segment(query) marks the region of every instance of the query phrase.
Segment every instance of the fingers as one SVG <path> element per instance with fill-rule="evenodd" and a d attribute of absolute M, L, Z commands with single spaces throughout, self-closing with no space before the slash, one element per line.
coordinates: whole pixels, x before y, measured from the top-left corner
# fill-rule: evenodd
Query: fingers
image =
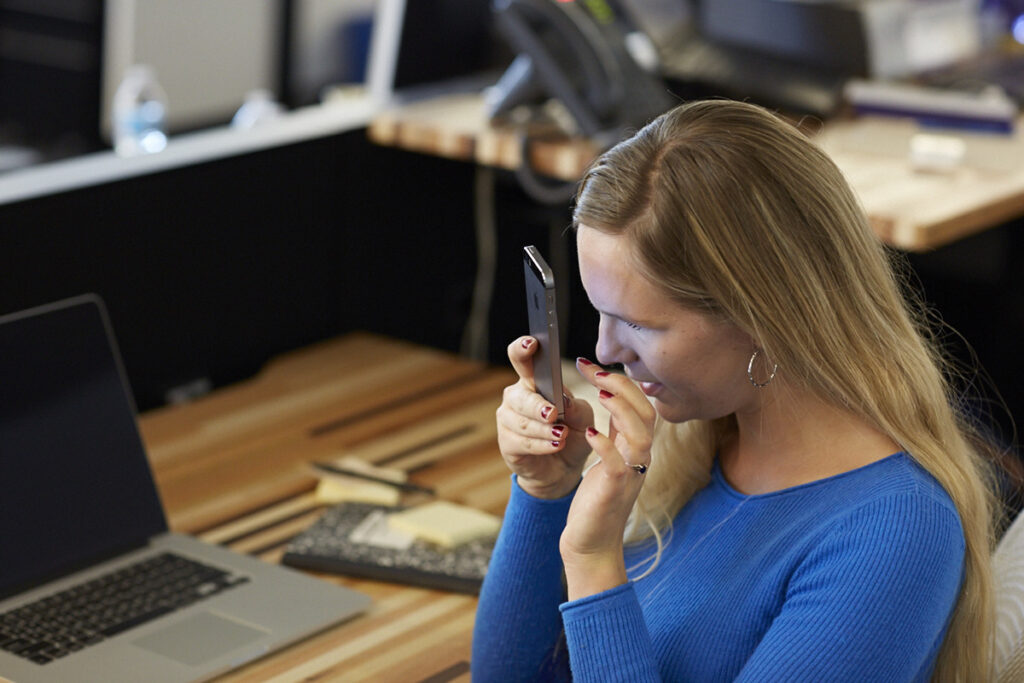
<path fill-rule="evenodd" d="M 535 390 L 532 356 L 538 348 L 537 340 L 529 336 L 522 336 L 510 343 L 507 349 L 508 357 L 513 368 L 520 378 L 527 383 L 529 390 Z"/>
<path fill-rule="evenodd" d="M 604 475 L 619 478 L 625 477 L 628 482 L 632 477 L 637 477 L 637 483 L 642 483 L 639 476 L 647 472 L 650 465 L 650 457 L 648 452 L 642 456 L 635 456 L 637 460 L 643 460 L 643 462 L 634 462 L 624 455 L 615 440 L 610 436 L 605 436 L 591 426 L 585 432 L 586 440 L 593 451 L 600 459 L 601 468 Z"/>
<path fill-rule="evenodd" d="M 534 391 L 522 380 L 505 388 L 502 402 L 495 413 L 498 430 L 498 443 L 500 451 L 513 469 L 517 469 L 517 465 L 536 455 L 547 455 L 561 451 L 570 435 L 570 429 L 566 424 L 557 422 L 558 417 L 555 407 Z"/>
<path fill-rule="evenodd" d="M 537 394 L 529 394 L 523 399 L 523 392 L 519 385 L 514 385 L 505 389 L 505 398 L 496 412 L 497 423 L 499 430 L 499 438 L 503 437 L 502 430 L 506 433 L 509 441 L 522 440 L 521 445 L 513 449 L 517 451 L 523 450 L 530 453 L 547 452 L 558 449 L 568 435 L 569 430 L 567 426 L 556 422 L 553 408 L 542 399 L 530 400 Z M 533 407 L 524 411 L 519 408 L 525 403 Z"/>
<path fill-rule="evenodd" d="M 510 343 L 507 349 L 508 357 L 513 368 L 520 378 L 519 384 L 526 392 L 515 407 L 523 415 L 539 414 L 542 421 L 553 423 L 558 418 L 555 406 L 549 402 L 537 393 L 534 377 L 532 357 L 538 347 L 537 340 L 530 336 L 522 336 Z"/>
<path fill-rule="evenodd" d="M 599 390 L 603 390 L 622 398 L 626 403 L 618 402 L 623 407 L 629 406 L 645 424 L 653 425 L 656 411 L 647 398 L 634 382 L 624 375 L 605 371 L 598 365 L 584 358 L 577 358 L 577 368 L 581 375 Z"/>
<path fill-rule="evenodd" d="M 594 421 L 594 412 L 592 407 L 586 400 L 576 400 L 568 389 L 564 387 L 565 405 L 563 423 L 567 425 L 571 429 L 578 432 L 583 432 L 587 426 L 593 425 Z"/>
<path fill-rule="evenodd" d="M 552 404 L 526 384 L 522 379 L 515 384 L 507 386 L 503 392 L 502 402 L 498 410 L 499 421 L 503 422 L 511 427 L 518 422 L 523 422 L 524 426 L 533 421 L 537 421 L 549 427 L 558 421 L 557 410 Z"/>
<path fill-rule="evenodd" d="M 609 432 L 606 438 L 618 454 L 623 466 L 649 466 L 656 411 L 646 397 L 627 376 L 605 372 L 598 366 L 584 359 L 578 359 L 577 365 L 582 375 L 598 389 L 600 402 L 610 413 Z"/>
<path fill-rule="evenodd" d="M 537 351 L 537 342 L 533 337 L 523 336 L 512 342 L 507 349 L 509 359 L 520 378 L 517 383 L 505 388 L 502 402 L 496 413 L 499 435 L 499 448 L 514 459 L 522 456 L 557 452 L 562 449 L 573 431 L 581 433 L 585 426 L 592 423 L 593 409 L 584 401 L 573 401 L 568 391 L 566 405 L 571 421 L 559 421 L 556 407 L 537 392 L 533 382 L 532 356 Z"/>

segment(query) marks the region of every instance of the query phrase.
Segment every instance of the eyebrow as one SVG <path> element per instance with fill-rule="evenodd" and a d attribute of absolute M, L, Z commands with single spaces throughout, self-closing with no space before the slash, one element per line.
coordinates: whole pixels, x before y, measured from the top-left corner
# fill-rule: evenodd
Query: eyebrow
<path fill-rule="evenodd" d="M 655 323 L 652 321 L 645 321 L 624 316 L 620 314 L 605 311 L 595 306 L 588 292 L 584 290 L 586 295 L 587 301 L 593 310 L 599 314 L 611 317 L 623 322 L 634 324 L 643 327 L 656 327 Z"/>

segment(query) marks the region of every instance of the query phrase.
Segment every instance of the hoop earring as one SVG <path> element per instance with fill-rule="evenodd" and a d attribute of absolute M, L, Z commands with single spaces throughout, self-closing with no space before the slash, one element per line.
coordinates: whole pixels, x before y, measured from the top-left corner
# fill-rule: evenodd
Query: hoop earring
<path fill-rule="evenodd" d="M 778 369 L 778 364 L 773 364 L 773 367 L 767 380 L 762 383 L 756 381 L 753 374 L 753 368 L 755 360 L 762 350 L 756 349 L 750 358 L 747 368 L 747 375 L 748 379 L 753 386 L 759 389 L 763 388 L 769 385 L 774 378 Z"/>

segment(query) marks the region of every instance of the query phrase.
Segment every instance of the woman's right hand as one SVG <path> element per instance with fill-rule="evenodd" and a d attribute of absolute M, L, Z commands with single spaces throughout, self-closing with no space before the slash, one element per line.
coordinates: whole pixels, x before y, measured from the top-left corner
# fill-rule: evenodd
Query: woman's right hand
<path fill-rule="evenodd" d="M 516 475 L 519 486 L 527 493 L 539 498 L 555 499 L 567 495 L 578 485 L 584 464 L 591 450 L 584 436 L 586 428 L 593 425 L 593 408 L 584 400 L 575 400 L 566 392 L 564 420 L 559 421 L 556 408 L 536 391 L 532 357 L 538 347 L 534 337 L 524 336 L 512 342 L 507 349 L 512 366 L 519 376 L 518 382 L 504 389 L 502 402 L 496 412 L 499 448 L 506 463 Z"/>

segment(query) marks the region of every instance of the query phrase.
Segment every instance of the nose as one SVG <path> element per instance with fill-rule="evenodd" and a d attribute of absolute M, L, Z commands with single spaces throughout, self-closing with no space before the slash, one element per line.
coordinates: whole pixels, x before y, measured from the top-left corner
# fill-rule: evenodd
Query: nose
<path fill-rule="evenodd" d="M 636 355 L 628 345 L 623 344 L 619 337 L 620 327 L 615 320 L 602 315 L 599 322 L 598 337 L 595 351 L 597 360 L 601 365 L 627 364 L 636 359 Z"/>

